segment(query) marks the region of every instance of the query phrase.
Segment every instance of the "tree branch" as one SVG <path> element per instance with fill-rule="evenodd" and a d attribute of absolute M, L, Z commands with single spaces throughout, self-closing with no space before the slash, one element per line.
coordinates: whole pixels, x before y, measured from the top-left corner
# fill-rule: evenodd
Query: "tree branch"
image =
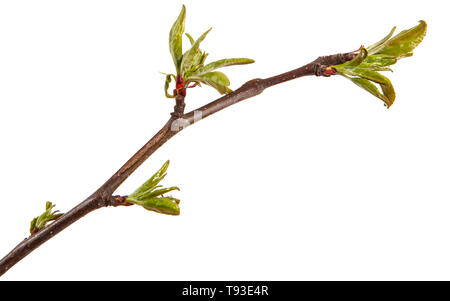
<path fill-rule="evenodd" d="M 267 88 L 293 79 L 309 75 L 324 76 L 331 76 L 325 72 L 329 66 L 341 64 L 356 57 L 354 52 L 342 54 L 337 54 L 318 58 L 314 61 L 302 67 L 279 75 L 264 79 L 254 79 L 247 82 L 235 91 L 184 115 L 184 95 L 177 95 L 174 111 L 165 125 L 134 155 L 109 179 L 95 192 L 85 200 L 49 225 L 24 240 L 0 261 L 0 276 L 7 272 L 10 268 L 42 244 L 87 214 L 97 209 L 115 204 L 115 199 L 112 195 L 117 188 L 151 155 L 172 137 L 178 133 L 186 126 L 192 124 L 200 119 L 205 118 L 225 108 L 243 100 L 260 94 Z"/>

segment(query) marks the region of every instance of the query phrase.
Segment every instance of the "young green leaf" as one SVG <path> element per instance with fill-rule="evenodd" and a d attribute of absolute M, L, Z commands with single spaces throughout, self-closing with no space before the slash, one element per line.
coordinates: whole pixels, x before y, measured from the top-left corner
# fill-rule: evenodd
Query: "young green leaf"
<path fill-rule="evenodd" d="M 231 92 L 233 91 L 227 87 L 231 84 L 227 76 L 223 73 L 218 71 L 213 71 L 215 72 L 210 72 L 197 76 L 193 76 L 189 78 L 189 80 L 194 81 L 198 81 L 214 88 L 221 94 L 226 94 Z"/>
<path fill-rule="evenodd" d="M 136 200 L 129 197 L 127 201 L 134 203 L 143 207 L 144 209 L 164 214 L 173 215 L 180 215 L 179 200 L 172 197 L 157 197 L 140 200 Z"/>
<path fill-rule="evenodd" d="M 210 63 L 204 66 L 199 68 L 195 73 L 194 76 L 204 74 L 226 66 L 239 65 L 254 63 L 254 60 L 246 58 L 235 58 L 231 59 L 224 59 L 213 62 Z"/>
<path fill-rule="evenodd" d="M 191 43 L 191 48 L 181 54 L 181 38 L 184 31 L 185 7 L 183 6 L 182 10 L 177 20 L 172 27 L 170 34 L 170 48 L 176 67 L 176 92 L 181 91 L 182 95 L 186 95 L 186 89 L 195 87 L 196 85 L 205 84 L 214 88 L 222 94 L 233 92 L 228 87 L 230 83 L 227 77 L 221 72 L 212 72 L 219 68 L 227 66 L 236 65 L 249 64 L 255 61 L 245 58 L 225 59 L 213 62 L 205 66 L 205 61 L 208 54 L 200 50 L 200 44 L 212 28 L 209 29 L 196 40 L 188 33 L 184 33 Z M 168 92 L 171 81 L 170 77 L 166 75 L 166 81 L 164 86 L 166 97 L 172 98 L 175 97 Z M 191 83 L 195 84 L 189 85 Z"/>
<path fill-rule="evenodd" d="M 230 82 L 227 76 L 223 73 L 218 71 L 213 71 L 215 72 L 210 72 L 203 74 L 198 77 L 200 79 L 214 82 L 221 85 L 228 86 L 230 85 Z"/>
<path fill-rule="evenodd" d="M 36 227 L 37 220 L 38 218 L 36 217 L 34 218 L 33 218 L 30 224 L 30 232 L 31 234 L 35 231 Z"/>
<path fill-rule="evenodd" d="M 373 95 L 377 97 L 382 100 L 388 105 L 390 102 L 385 95 L 382 94 L 379 90 L 373 83 L 366 79 L 357 77 L 354 78 L 350 77 L 346 77 L 348 78 L 354 83 L 360 87 L 364 89 Z"/>
<path fill-rule="evenodd" d="M 163 194 L 180 189 L 177 187 L 172 187 L 157 189 L 163 186 L 157 184 L 166 176 L 169 163 L 167 160 L 164 165 L 147 181 L 140 187 L 125 199 L 126 202 L 132 203 L 144 207 L 145 209 L 161 213 L 173 215 L 179 215 L 180 211 L 178 205 L 180 201 L 179 200 L 169 196 L 163 196 Z"/>
<path fill-rule="evenodd" d="M 228 94 L 232 92 L 232 90 L 226 86 L 219 84 L 215 82 L 204 80 L 200 81 L 200 82 L 209 86 L 215 89 L 221 94 Z"/>
<path fill-rule="evenodd" d="M 200 65 L 203 65 L 206 59 L 206 58 L 209 54 L 205 52 L 204 51 L 200 60 Z"/>
<path fill-rule="evenodd" d="M 402 31 L 397 35 L 387 41 L 386 41 L 373 50 L 372 54 L 382 54 L 393 57 L 400 58 L 412 55 L 412 50 L 417 47 L 426 35 L 427 27 L 426 22 L 421 20 L 418 25 L 410 29 Z"/>
<path fill-rule="evenodd" d="M 167 98 L 172 98 L 176 97 L 168 93 L 168 89 L 172 78 L 173 77 L 175 81 L 176 79 L 175 75 L 171 74 L 167 74 L 166 76 L 165 87 L 164 85 L 165 94 Z"/>
<path fill-rule="evenodd" d="M 187 73 L 191 72 L 192 73 L 196 72 L 196 68 L 197 69 L 203 64 L 204 60 L 206 57 L 205 53 L 201 53 L 203 52 L 199 49 L 198 48 L 194 56 L 194 61 L 193 59 L 192 65 L 189 71 L 184 73 L 183 76 L 185 78 L 187 77 Z M 186 34 L 186 35 L 190 41 L 191 45 L 195 45 L 195 41 L 192 37 L 192 36 L 187 33 Z"/>
<path fill-rule="evenodd" d="M 188 71 L 192 68 L 194 61 L 195 63 L 195 58 L 198 53 L 200 43 L 204 40 L 206 36 L 212 28 L 210 28 L 196 40 L 189 50 L 184 53 L 181 62 L 180 71 L 178 73 L 183 74 L 187 71 Z"/>
<path fill-rule="evenodd" d="M 186 10 L 184 4 L 180 13 L 178 17 L 172 27 L 169 34 L 169 47 L 176 69 L 178 75 L 179 74 L 182 57 L 182 35 L 184 31 L 185 23 Z"/>
<path fill-rule="evenodd" d="M 151 190 L 146 192 L 138 196 L 138 199 L 144 199 L 156 197 L 160 196 L 171 191 L 177 190 L 177 191 L 181 190 L 177 187 L 175 185 L 174 187 L 162 188 L 163 189 Z M 156 186 L 155 188 L 157 188 Z"/>
<path fill-rule="evenodd" d="M 186 33 L 185 34 L 188 38 L 190 40 L 191 46 L 195 43 L 195 41 L 190 34 Z"/>
<path fill-rule="evenodd" d="M 389 81 L 389 84 L 382 84 L 380 85 L 384 95 L 385 95 L 388 101 L 387 103 L 386 101 L 386 105 L 388 108 L 394 103 L 396 96 L 395 91 L 393 86 Z"/>
<path fill-rule="evenodd" d="M 383 93 L 385 97 L 383 100 L 388 108 L 394 103 L 395 99 L 395 94 L 393 86 L 389 79 L 377 72 L 368 69 L 362 68 L 354 68 L 350 70 L 346 70 L 346 74 L 349 75 L 366 79 L 379 84 L 382 89 Z"/>
<path fill-rule="evenodd" d="M 385 42 L 389 40 L 395 31 L 396 29 L 396 27 L 394 26 L 388 35 L 381 40 L 374 44 L 368 47 L 367 48 L 369 54 L 372 54 L 376 52 L 382 47 Z"/>
<path fill-rule="evenodd" d="M 30 233 L 33 234 L 37 233 L 38 231 L 44 229 L 47 224 L 48 223 L 55 220 L 64 214 L 62 213 L 56 213 L 60 211 L 53 211 L 52 213 L 52 209 L 56 206 L 50 202 L 46 202 L 46 209 L 43 214 L 37 217 L 33 218 L 30 224 Z"/>
<path fill-rule="evenodd" d="M 423 39 L 426 33 L 427 25 L 425 21 L 420 21 L 418 25 L 410 29 L 402 31 L 397 35 L 393 37 L 392 36 L 396 28 L 394 27 L 388 35 L 378 42 L 365 49 L 361 48 L 358 56 L 352 60 L 343 64 L 332 66 L 339 74 L 343 75 L 362 88 L 379 98 L 383 100 L 388 108 L 394 103 L 396 95 L 392 84 L 389 79 L 376 71 L 392 71 L 388 66 L 395 64 L 398 59 L 412 55 L 412 51 Z M 379 84 L 382 92 L 373 84 Z"/>
<path fill-rule="evenodd" d="M 375 55 L 370 55 L 361 63 L 359 67 L 364 68 L 376 68 L 389 66 L 395 64 L 397 61 L 397 59 L 393 57 L 388 56 L 381 54 L 377 54 Z"/>
<path fill-rule="evenodd" d="M 365 78 L 374 82 L 381 84 L 390 84 L 390 82 L 388 78 L 384 76 L 379 73 L 365 68 L 361 68 L 357 67 L 358 68 L 346 69 L 345 73 L 348 75 L 360 77 Z"/>
<path fill-rule="evenodd" d="M 159 183 L 159 182 L 163 180 L 167 173 L 166 172 L 168 168 L 170 162 L 168 159 L 161 168 L 148 180 L 131 194 L 130 193 L 129 197 L 138 197 L 143 194 L 154 189 Z"/>

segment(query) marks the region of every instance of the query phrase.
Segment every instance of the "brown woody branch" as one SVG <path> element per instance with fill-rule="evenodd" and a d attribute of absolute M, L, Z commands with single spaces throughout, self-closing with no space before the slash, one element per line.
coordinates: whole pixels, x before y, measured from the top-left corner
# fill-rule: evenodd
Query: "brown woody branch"
<path fill-rule="evenodd" d="M 205 105 L 191 112 L 184 114 L 184 96 L 176 95 L 176 104 L 170 118 L 162 128 L 106 182 L 95 192 L 85 200 L 45 228 L 25 239 L 0 261 L 0 276 L 7 272 L 10 268 L 42 244 L 90 212 L 103 207 L 120 205 L 117 196 L 113 196 L 114 191 L 151 155 L 172 137 L 178 133 L 186 126 L 192 124 L 198 120 L 198 116 L 205 118 L 225 108 L 243 100 L 260 94 L 267 88 L 297 78 L 310 75 L 323 76 L 330 76 L 325 72 L 330 65 L 341 64 L 354 58 L 355 54 L 352 52 L 343 54 L 337 54 L 318 58 L 314 61 L 297 69 L 279 75 L 264 79 L 254 79 L 247 82 L 235 91 Z"/>

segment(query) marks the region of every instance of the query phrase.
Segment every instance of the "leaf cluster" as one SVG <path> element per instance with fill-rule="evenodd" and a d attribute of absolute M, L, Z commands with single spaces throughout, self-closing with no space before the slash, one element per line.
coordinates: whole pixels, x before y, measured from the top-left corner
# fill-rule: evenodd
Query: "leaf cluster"
<path fill-rule="evenodd" d="M 226 66 L 248 64 L 253 63 L 254 60 L 246 58 L 239 58 L 223 59 L 206 64 L 205 63 L 208 54 L 200 49 L 200 44 L 205 38 L 212 28 L 203 33 L 196 41 L 192 36 L 187 33 L 184 35 L 189 39 L 191 46 L 188 50 L 183 53 L 182 46 L 182 41 L 185 25 L 186 10 L 184 4 L 178 17 L 172 27 L 169 34 L 169 47 L 176 70 L 176 74 L 166 74 L 165 91 L 166 96 L 171 98 L 175 95 L 171 95 L 167 92 L 172 79 L 177 80 L 177 75 L 181 76 L 185 89 L 191 83 L 201 86 L 203 84 L 213 87 L 221 94 L 229 93 L 233 90 L 229 89 L 230 81 L 224 73 L 215 70 Z"/>
<path fill-rule="evenodd" d="M 64 214 L 62 213 L 58 213 L 59 211 L 58 210 L 54 211 L 51 210 L 56 206 L 50 202 L 46 202 L 46 209 L 44 213 L 37 217 L 36 217 L 31 221 L 30 226 L 30 233 L 33 234 L 44 228 L 47 224 L 48 223 L 55 220 Z"/>
<path fill-rule="evenodd" d="M 389 79 L 378 72 L 380 71 L 392 71 L 389 66 L 395 64 L 399 59 L 413 55 L 413 51 L 423 39 L 426 34 L 427 26 L 426 21 L 420 21 L 418 25 L 410 29 L 402 31 L 397 35 L 391 38 L 396 28 L 394 27 L 388 35 L 378 42 L 366 48 L 362 47 L 357 51 L 358 55 L 352 60 L 340 65 L 331 66 L 336 69 L 337 73 L 344 76 L 360 87 L 382 100 L 388 108 L 395 102 L 395 91 L 393 86 Z"/>
<path fill-rule="evenodd" d="M 169 165 L 169 161 L 166 161 L 164 164 L 153 176 L 126 198 L 126 201 L 136 204 L 148 210 L 171 215 L 179 215 L 180 211 L 179 204 L 180 200 L 170 196 L 163 196 L 163 194 L 180 189 L 177 187 L 173 187 L 163 188 L 159 183 L 164 179 L 167 174 L 167 170 Z"/>

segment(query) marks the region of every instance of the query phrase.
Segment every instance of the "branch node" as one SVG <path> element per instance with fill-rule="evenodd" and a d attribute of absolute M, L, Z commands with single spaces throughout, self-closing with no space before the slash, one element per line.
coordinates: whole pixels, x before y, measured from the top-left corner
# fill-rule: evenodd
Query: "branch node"
<path fill-rule="evenodd" d="M 114 197 L 113 195 L 109 201 L 109 205 L 114 206 L 112 207 L 125 206 L 130 206 L 134 204 L 126 201 L 126 200 L 128 196 L 124 196 L 116 195 Z"/>
<path fill-rule="evenodd" d="M 261 94 L 265 89 L 266 87 L 264 84 L 264 80 L 260 78 L 256 78 L 246 82 L 237 90 L 244 89 L 249 89 L 249 88 L 254 90 L 255 95 Z"/>
<path fill-rule="evenodd" d="M 171 115 L 175 118 L 181 118 L 184 114 L 185 107 L 185 103 L 184 100 L 185 96 L 181 94 L 178 94 L 175 96 L 176 104 L 174 107 L 174 112 L 171 113 Z"/>

